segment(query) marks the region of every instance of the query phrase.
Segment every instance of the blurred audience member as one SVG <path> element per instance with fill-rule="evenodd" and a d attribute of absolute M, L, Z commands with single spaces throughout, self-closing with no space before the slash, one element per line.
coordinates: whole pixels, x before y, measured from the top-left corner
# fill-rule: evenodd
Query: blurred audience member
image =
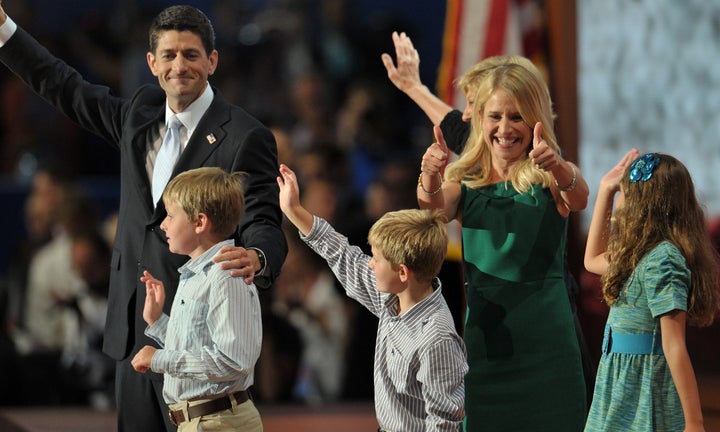
<path fill-rule="evenodd" d="M 13 333 L 18 329 L 24 329 L 28 279 L 30 264 L 37 252 L 50 242 L 58 229 L 58 207 L 65 198 L 66 192 L 70 186 L 70 181 L 64 171 L 53 165 L 43 165 L 33 174 L 30 190 L 25 202 L 24 211 L 24 220 L 25 234 L 17 246 L 13 248 L 14 254 L 8 267 L 5 319 L 4 324 L 8 332 Z"/>
<path fill-rule="evenodd" d="M 58 221 L 51 240 L 36 252 L 29 264 L 24 310 L 24 325 L 15 329 L 11 334 L 22 363 L 27 392 L 26 399 L 31 404 L 87 404 L 87 392 L 72 368 L 72 362 L 65 359 L 73 358 L 79 342 L 85 340 L 78 324 L 77 298 L 88 290 L 87 284 L 75 271 L 72 260 L 73 237 L 84 230 L 97 226 L 96 210 L 92 201 L 74 188 L 67 188 L 63 193 L 63 199 L 58 208 Z M 46 390 L 38 394 L 36 389 L 41 387 Z"/>
<path fill-rule="evenodd" d="M 101 230 L 102 234 L 105 240 L 111 249 L 111 251 L 114 244 L 117 230 L 118 219 L 118 215 L 117 211 L 111 213 L 105 217 L 102 223 Z"/>
<path fill-rule="evenodd" d="M 408 131 L 401 131 L 397 124 L 398 110 L 394 108 L 393 100 L 378 84 L 368 79 L 357 79 L 351 83 L 338 112 L 336 126 L 337 143 L 347 153 L 352 175 L 352 190 L 355 195 L 362 196 L 372 180 L 376 178 L 385 163 L 396 159 L 415 160 L 420 158 L 420 154 L 414 155 L 409 139 L 402 134 Z"/>
<path fill-rule="evenodd" d="M 291 130 L 292 143 L 298 151 L 307 150 L 314 142 L 332 142 L 334 138 L 334 111 L 333 98 L 327 83 L 327 78 L 316 72 L 299 75 L 292 84 L 291 91 L 291 101 L 295 123 Z"/>
<path fill-rule="evenodd" d="M 416 169 L 414 161 L 393 160 L 382 166 L 374 180 L 370 182 L 365 194 L 365 215 L 373 222 L 388 212 L 402 209 L 417 208 L 416 199 L 412 196 L 416 187 Z"/>
<path fill-rule="evenodd" d="M 274 287 L 276 291 L 273 312 L 278 315 L 282 316 L 298 330 L 302 343 L 302 350 L 297 377 L 293 387 L 293 394 L 296 400 L 309 404 L 337 401 L 341 397 L 345 370 L 345 354 L 347 345 L 348 323 L 346 300 L 339 292 L 335 278 L 325 262 L 299 241 L 297 236 L 290 228 L 287 233 L 289 249 L 283 270 Z"/>
<path fill-rule="evenodd" d="M 74 313 L 69 315 L 67 329 L 68 341 L 63 348 L 62 359 L 63 366 L 77 376 L 79 384 L 88 396 L 87 402 L 95 408 L 108 409 L 113 407 L 114 364 L 113 360 L 102 352 L 102 340 L 106 317 L 110 271 L 111 249 L 102 230 L 92 228 L 74 234 L 71 241 L 71 258 L 73 269 L 86 285 L 86 289 L 79 292 L 76 297 L 66 302 Z"/>
<path fill-rule="evenodd" d="M 51 241 L 38 251 L 31 261 L 29 268 L 25 314 L 25 322 L 28 333 L 30 345 L 18 347 L 23 351 L 29 352 L 38 351 L 61 351 L 68 341 L 65 329 L 66 310 L 64 302 L 75 297 L 85 288 L 85 284 L 73 269 L 71 258 L 72 236 L 81 230 L 94 226 L 97 222 L 95 211 L 91 202 L 76 190 L 71 192 L 69 190 L 64 194 L 64 198 L 58 209 L 58 224 Z"/>
<path fill-rule="evenodd" d="M 270 124 L 268 126 L 275 138 L 277 146 L 278 156 L 278 163 L 287 163 L 294 162 L 295 152 L 288 128 L 279 124 Z"/>

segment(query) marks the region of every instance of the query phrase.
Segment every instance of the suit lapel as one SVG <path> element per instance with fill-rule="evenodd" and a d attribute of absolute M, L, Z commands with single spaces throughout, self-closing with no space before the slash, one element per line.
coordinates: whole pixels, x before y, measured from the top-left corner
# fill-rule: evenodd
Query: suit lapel
<path fill-rule="evenodd" d="M 164 119 L 164 105 L 159 108 L 155 108 L 147 113 L 146 121 L 138 128 L 137 133 L 133 135 L 131 144 L 134 161 L 134 165 L 132 169 L 137 170 L 136 175 L 130 176 L 136 180 L 135 187 L 137 187 L 139 196 L 144 197 L 144 207 L 147 212 L 147 217 L 150 218 L 154 211 L 154 203 L 152 202 L 151 179 L 149 179 L 147 172 L 146 163 L 148 147 L 152 142 L 159 139 L 159 125 Z"/>

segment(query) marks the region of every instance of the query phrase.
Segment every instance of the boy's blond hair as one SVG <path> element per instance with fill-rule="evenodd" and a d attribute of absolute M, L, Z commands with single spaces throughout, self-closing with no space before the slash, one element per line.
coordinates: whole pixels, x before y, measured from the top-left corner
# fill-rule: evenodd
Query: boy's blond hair
<path fill-rule="evenodd" d="M 418 281 L 427 282 L 438 275 L 447 251 L 448 237 L 446 225 L 447 219 L 441 210 L 404 209 L 387 213 L 374 223 L 369 232 L 368 243 L 378 249 L 395 270 L 402 264 L 406 265 L 410 270 L 414 272 Z"/>
<path fill-rule="evenodd" d="M 228 173 L 217 167 L 202 167 L 183 172 L 171 180 L 163 192 L 163 202 L 173 202 L 178 204 L 191 220 L 197 220 L 199 213 L 205 213 L 212 222 L 212 233 L 226 238 L 231 236 L 237 229 L 238 224 L 244 210 L 244 174 L 238 172 Z"/>

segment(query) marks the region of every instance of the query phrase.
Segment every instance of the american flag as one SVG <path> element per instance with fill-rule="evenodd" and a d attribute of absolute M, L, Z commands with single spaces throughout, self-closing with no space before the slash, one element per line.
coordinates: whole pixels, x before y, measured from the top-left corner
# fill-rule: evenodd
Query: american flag
<path fill-rule="evenodd" d="M 545 73 L 545 50 L 543 46 L 543 34 L 544 20 L 541 0 L 447 0 L 447 6 L 443 44 L 443 53 L 438 75 L 437 91 L 439 96 L 451 106 L 463 106 L 465 97 L 454 88 L 454 81 L 472 66 L 482 59 L 492 55 L 511 54 L 524 55 L 534 62 Z"/>

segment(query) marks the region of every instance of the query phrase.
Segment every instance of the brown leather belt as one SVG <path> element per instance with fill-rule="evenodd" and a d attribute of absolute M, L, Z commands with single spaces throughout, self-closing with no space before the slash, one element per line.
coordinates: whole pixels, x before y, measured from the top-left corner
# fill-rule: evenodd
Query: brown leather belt
<path fill-rule="evenodd" d="M 238 406 L 251 398 L 247 390 L 243 390 L 235 393 L 192 406 L 187 408 L 188 418 L 186 418 L 182 410 L 168 411 L 168 416 L 171 423 L 176 426 L 186 421 L 189 421 L 195 418 L 215 413 L 232 408 L 232 402 L 230 396 L 234 397 Z"/>

